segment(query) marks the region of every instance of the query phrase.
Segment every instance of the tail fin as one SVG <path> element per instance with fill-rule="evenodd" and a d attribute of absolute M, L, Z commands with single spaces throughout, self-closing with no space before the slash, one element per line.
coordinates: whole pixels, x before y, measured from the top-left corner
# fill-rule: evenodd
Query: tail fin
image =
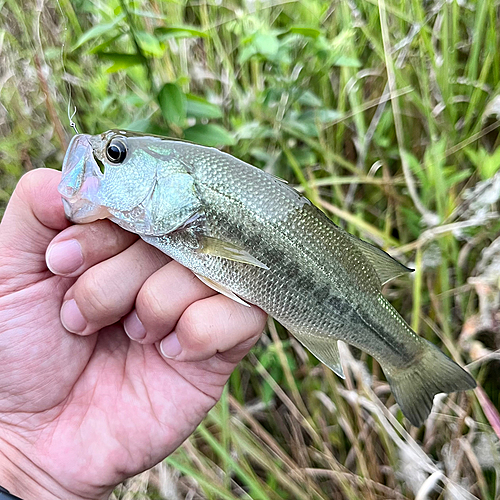
<path fill-rule="evenodd" d="M 449 358 L 431 343 L 426 341 L 428 345 L 424 346 L 424 352 L 421 358 L 408 368 L 400 369 L 386 369 L 385 373 L 396 400 L 406 418 L 415 426 L 420 427 L 431 412 L 434 395 L 443 392 L 448 393 L 476 388 L 476 383 L 472 376 Z"/>

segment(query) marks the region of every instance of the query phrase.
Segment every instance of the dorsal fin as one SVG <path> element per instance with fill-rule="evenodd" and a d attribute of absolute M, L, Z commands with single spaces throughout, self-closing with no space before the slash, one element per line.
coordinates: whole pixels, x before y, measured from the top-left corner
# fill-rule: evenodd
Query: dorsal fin
<path fill-rule="evenodd" d="M 414 270 L 407 267 L 381 249 L 365 241 L 361 240 L 355 236 L 348 233 L 351 240 L 363 254 L 365 257 L 372 265 L 377 274 L 382 285 L 403 274 L 413 272 Z"/>

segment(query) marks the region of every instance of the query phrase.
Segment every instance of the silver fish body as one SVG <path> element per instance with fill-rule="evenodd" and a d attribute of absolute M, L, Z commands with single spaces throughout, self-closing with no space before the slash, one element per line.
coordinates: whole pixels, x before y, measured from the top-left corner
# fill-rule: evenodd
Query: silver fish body
<path fill-rule="evenodd" d="M 281 323 L 319 359 L 339 375 L 344 376 L 336 341 L 342 340 L 372 355 L 381 365 L 405 416 L 415 425 L 420 425 L 429 414 L 435 393 L 469 389 L 476 385 L 472 377 L 426 340 L 416 335 L 380 292 L 382 283 L 409 270 L 380 250 L 356 238 L 335 225 L 307 199 L 279 179 L 218 150 L 179 141 L 112 131 L 98 136 L 75 136 L 66 155 L 60 188 L 68 217 L 78 223 L 106 217 L 136 234 L 193 271 L 206 284 L 240 302 L 257 305 Z M 107 156 L 111 146 L 115 152 L 120 143 L 127 150 L 124 160 L 116 164 Z"/>

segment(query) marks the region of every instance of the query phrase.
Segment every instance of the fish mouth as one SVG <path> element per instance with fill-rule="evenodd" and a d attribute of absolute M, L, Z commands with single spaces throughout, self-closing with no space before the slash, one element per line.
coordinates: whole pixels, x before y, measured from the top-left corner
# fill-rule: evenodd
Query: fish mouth
<path fill-rule="evenodd" d="M 97 220 L 107 218 L 111 215 L 105 207 L 101 207 L 89 204 L 86 200 L 70 200 L 63 196 L 62 199 L 65 215 L 71 221 L 75 223 L 86 223 L 93 222 Z"/>
<path fill-rule="evenodd" d="M 90 136 L 85 134 L 78 134 L 72 138 L 63 162 L 62 175 L 58 190 L 62 197 L 65 214 L 68 219 L 76 223 L 86 223 L 111 216 L 108 209 L 99 203 L 99 195 L 100 182 L 103 176 L 94 155 Z"/>

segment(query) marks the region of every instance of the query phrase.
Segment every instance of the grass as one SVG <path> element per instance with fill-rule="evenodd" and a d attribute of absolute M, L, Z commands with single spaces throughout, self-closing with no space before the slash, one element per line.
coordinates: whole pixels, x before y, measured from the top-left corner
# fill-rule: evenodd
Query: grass
<path fill-rule="evenodd" d="M 229 2 L 45 0 L 36 4 L 14 0 L 0 0 L 0 214 L 18 178 L 27 170 L 44 166 L 59 168 L 71 133 L 68 116 L 74 113 L 77 129 L 90 134 L 119 127 L 179 137 L 224 148 L 234 155 L 289 180 L 344 228 L 381 246 L 417 270 L 411 279 L 400 279 L 385 288 L 389 299 L 421 335 L 445 348 L 457 361 L 467 364 L 483 388 L 472 393 L 436 398 L 435 411 L 422 429 L 411 428 L 403 420 L 377 363 L 363 354 L 344 350 L 347 379 L 343 382 L 316 361 L 278 325 L 271 322 L 260 343 L 234 372 L 222 399 L 191 438 L 165 462 L 116 490 L 115 498 L 174 499 L 377 499 L 496 498 L 500 496 L 499 299 L 498 258 L 500 170 L 500 17 L 498 0 L 423 2 L 414 0 Z"/>

